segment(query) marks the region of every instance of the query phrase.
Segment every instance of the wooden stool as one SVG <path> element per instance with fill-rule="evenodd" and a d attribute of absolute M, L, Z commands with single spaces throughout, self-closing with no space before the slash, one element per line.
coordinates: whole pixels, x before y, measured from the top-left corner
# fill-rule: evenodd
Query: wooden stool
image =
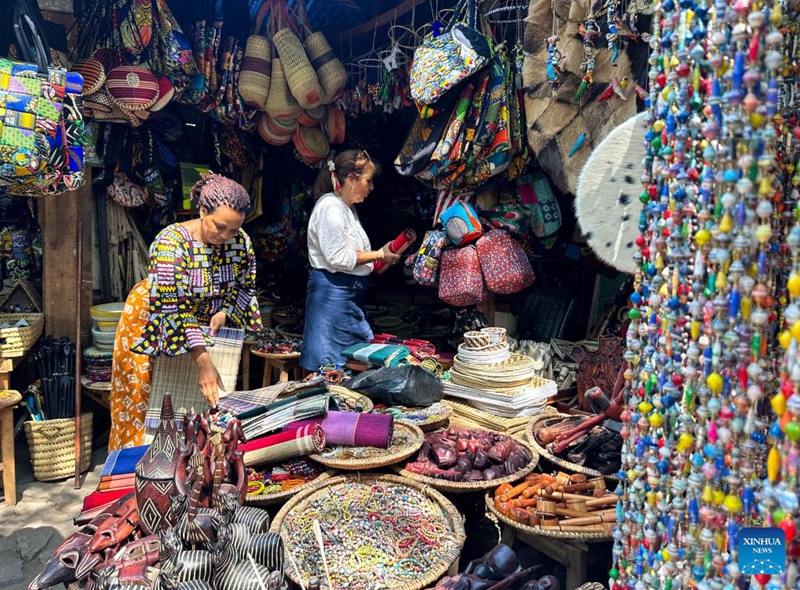
<path fill-rule="evenodd" d="M 3 475 L 2 479 L 6 505 L 13 507 L 16 503 L 16 481 L 14 447 L 14 432 L 13 409 L 21 402 L 22 397 L 18 392 L 10 390 L 0 391 L 0 469 Z"/>
<path fill-rule="evenodd" d="M 300 368 L 299 363 L 300 353 L 280 354 L 276 354 L 264 353 L 251 348 L 251 353 L 264 359 L 265 364 L 262 382 L 262 387 L 266 387 L 272 384 L 273 379 L 277 382 L 285 382 L 290 380 L 290 371 L 292 380 L 300 380 Z"/>

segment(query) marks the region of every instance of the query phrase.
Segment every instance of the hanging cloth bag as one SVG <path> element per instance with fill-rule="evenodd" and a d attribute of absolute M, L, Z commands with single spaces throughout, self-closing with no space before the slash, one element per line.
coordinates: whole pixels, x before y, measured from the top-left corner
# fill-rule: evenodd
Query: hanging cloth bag
<path fill-rule="evenodd" d="M 271 2 L 267 0 L 260 9 L 257 16 L 254 33 L 248 37 L 247 41 L 239 79 L 239 91 L 242 97 L 247 104 L 261 111 L 265 110 L 270 88 L 272 66 L 271 57 L 271 43 L 268 35 L 262 35 L 263 24 L 269 13 Z"/>
<path fill-rule="evenodd" d="M 481 267 L 476 250 L 473 245 L 462 248 L 447 250 L 442 253 L 441 264 L 441 271 L 438 294 L 440 299 L 447 304 L 460 307 L 481 304 L 489 295 L 481 271 Z"/>
<path fill-rule="evenodd" d="M 413 260 L 412 267 L 412 271 L 414 278 L 420 285 L 432 287 L 436 287 L 439 283 L 439 273 L 442 254 L 444 247 L 448 245 L 449 239 L 446 232 L 442 230 L 429 230 L 425 235 L 420 248 Z"/>
<path fill-rule="evenodd" d="M 455 203 L 442 212 L 440 216 L 440 220 L 452 242 L 456 245 L 463 245 L 468 244 L 476 240 L 482 236 L 482 228 L 480 220 L 473 206 L 467 202 L 461 201 Z"/>
<path fill-rule="evenodd" d="M 273 21 L 277 21 L 278 31 L 271 37 L 276 48 L 292 94 L 303 109 L 312 109 L 322 104 L 324 93 L 318 79 L 315 71 L 309 60 L 298 33 L 298 29 L 283 0 L 275 0 L 274 6 L 278 14 L 272 17 Z"/>
<path fill-rule="evenodd" d="M 66 70 L 49 67 L 49 48 L 45 48 L 32 18 L 24 11 L 22 6 L 13 15 L 18 52 L 28 63 L 22 63 L 0 58 L 0 104 L 4 105 L 3 124 L 0 130 L 0 186 L 12 186 L 21 184 L 41 174 L 49 163 L 51 147 L 55 139 L 62 117 L 63 104 L 66 91 Z M 35 56 L 30 49 L 35 47 Z"/>
<path fill-rule="evenodd" d="M 412 98 L 420 105 L 431 105 L 436 103 L 445 93 L 480 69 L 491 56 L 491 49 L 485 36 L 475 28 L 476 8 L 475 0 L 462 0 L 457 7 L 450 25 L 443 33 L 436 37 L 430 36 L 425 38 L 414 54 L 409 79 Z M 461 22 L 465 17 L 467 22 Z"/>
<path fill-rule="evenodd" d="M 483 276 L 490 291 L 500 294 L 511 294 L 524 290 L 534 282 L 535 276 L 529 260 L 519 243 L 512 239 L 507 232 L 500 230 L 491 230 L 476 242 L 476 250 Z"/>

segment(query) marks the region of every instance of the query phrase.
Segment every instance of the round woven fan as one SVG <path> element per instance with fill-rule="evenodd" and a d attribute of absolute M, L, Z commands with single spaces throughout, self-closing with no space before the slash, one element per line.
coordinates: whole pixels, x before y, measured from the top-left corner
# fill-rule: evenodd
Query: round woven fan
<path fill-rule="evenodd" d="M 109 71 L 106 80 L 106 86 L 116 104 L 125 111 L 132 112 L 146 110 L 153 106 L 159 96 L 159 83 L 155 76 L 147 69 L 135 66 L 120 66 Z"/>
<path fill-rule="evenodd" d="M 327 156 L 330 151 L 330 145 L 327 138 L 319 129 L 300 126 L 294 135 L 293 139 L 296 147 L 301 156 L 310 162 L 314 163 L 322 161 Z"/>
<path fill-rule="evenodd" d="M 89 58 L 76 62 L 71 69 L 81 75 L 84 80 L 84 95 L 90 95 L 99 91 L 102 87 L 106 80 L 106 74 L 103 66 L 99 61 Z"/>

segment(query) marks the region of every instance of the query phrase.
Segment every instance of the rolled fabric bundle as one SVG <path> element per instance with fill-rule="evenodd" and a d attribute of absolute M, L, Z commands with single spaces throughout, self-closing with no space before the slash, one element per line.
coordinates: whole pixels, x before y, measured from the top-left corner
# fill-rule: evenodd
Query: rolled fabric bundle
<path fill-rule="evenodd" d="M 394 420 L 392 414 L 369 414 L 352 412 L 330 411 L 327 416 L 289 423 L 285 428 L 285 433 L 312 425 L 321 425 L 324 432 L 326 443 L 330 445 L 356 446 L 361 447 L 371 446 L 385 449 L 390 446 L 393 434 Z"/>
<path fill-rule="evenodd" d="M 384 344 L 376 344 L 362 343 L 353 345 L 342 351 L 342 356 L 348 360 L 353 360 L 378 366 L 394 367 L 404 363 L 411 352 L 407 347 L 403 346 Z"/>
<path fill-rule="evenodd" d="M 262 464 L 278 462 L 321 451 L 325 448 L 326 438 L 322 427 L 317 423 L 311 423 L 295 429 L 289 430 L 244 443 L 244 464 L 249 467 Z"/>

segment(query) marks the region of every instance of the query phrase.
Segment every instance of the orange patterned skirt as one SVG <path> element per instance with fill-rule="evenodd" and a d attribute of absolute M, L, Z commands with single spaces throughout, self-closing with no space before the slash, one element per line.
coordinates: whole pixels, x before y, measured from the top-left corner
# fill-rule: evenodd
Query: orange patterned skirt
<path fill-rule="evenodd" d="M 152 361 L 151 356 L 133 353 L 130 349 L 142 334 L 149 317 L 149 301 L 150 295 L 147 278 L 137 284 L 128 295 L 116 333 L 113 354 L 112 377 L 110 399 L 110 410 L 112 421 L 109 442 L 109 451 L 140 445 L 144 444 L 145 426 L 145 416 L 149 401 L 152 372 Z"/>

